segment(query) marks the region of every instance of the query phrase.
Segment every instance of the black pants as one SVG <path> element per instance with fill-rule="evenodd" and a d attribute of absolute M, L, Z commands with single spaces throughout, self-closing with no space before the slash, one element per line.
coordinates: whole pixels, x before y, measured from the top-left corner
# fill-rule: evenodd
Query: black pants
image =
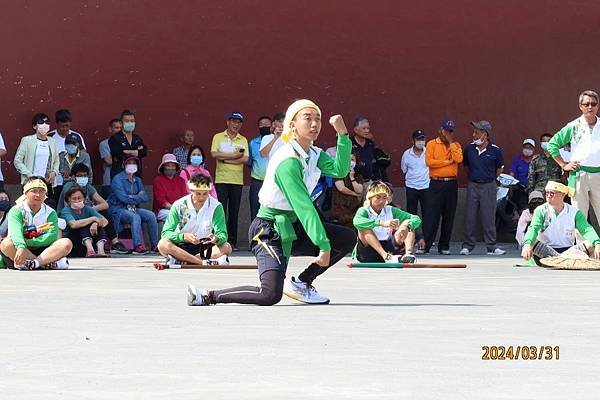
<path fill-rule="evenodd" d="M 418 207 L 420 203 L 421 209 L 422 220 L 425 221 L 427 210 L 427 201 L 428 197 L 427 195 L 428 189 L 417 189 L 406 187 L 406 211 L 414 215 L 418 215 Z M 417 241 L 423 238 L 423 234 L 421 229 L 416 230 L 416 239 Z"/>
<path fill-rule="evenodd" d="M 243 185 L 232 184 L 218 183 L 215 186 L 219 202 L 223 205 L 224 210 L 226 214 L 228 235 L 228 241 L 234 248 L 237 244 L 237 239 L 238 217 L 241 199 Z"/>
<path fill-rule="evenodd" d="M 106 210 L 100 211 L 99 212 L 104 218 L 108 220 L 108 222 L 109 222 L 107 226 L 103 228 L 106 234 L 106 237 L 111 241 L 116 238 L 117 238 L 117 234 L 114 228 L 113 222 L 112 221 L 112 217 L 107 208 Z"/>
<path fill-rule="evenodd" d="M 438 252 L 445 250 L 449 250 L 451 236 L 457 204 L 458 185 L 456 180 L 447 181 L 435 180 L 431 180 L 429 188 L 427 192 L 427 212 L 424 221 L 423 231 L 426 244 L 425 250 L 429 251 L 436 238 L 441 217 L 441 231 L 438 243 Z"/>
<path fill-rule="evenodd" d="M 78 229 L 74 229 L 70 228 L 64 231 L 63 236 L 71 240 L 73 246 L 71 252 L 69 253 L 69 257 L 86 257 L 87 251 L 86 246 L 82 243 L 86 239 L 92 239 L 92 246 L 96 246 L 97 242 L 101 240 L 105 240 L 105 233 L 102 227 L 98 227 L 97 231 L 97 235 L 92 235 L 90 231 L 90 226 L 88 225 Z"/>
<path fill-rule="evenodd" d="M 277 303 L 281 300 L 287 266 L 287 261 L 284 256 L 279 235 L 275 230 L 271 221 L 267 221 L 257 217 L 249 227 L 249 238 L 251 242 L 252 250 L 257 260 L 261 287 L 249 286 L 242 286 L 219 290 L 210 291 L 210 303 L 235 303 L 265 305 L 272 305 Z M 349 253 L 355 243 L 355 234 L 353 230 L 339 225 L 325 223 L 324 225 L 327 236 L 330 240 L 331 250 L 330 266 L 336 263 Z M 294 243 L 292 249 L 292 255 L 317 256 L 320 250 L 313 244 L 299 224 L 295 227 L 298 239 Z M 326 271 L 329 267 L 321 267 L 316 264 L 312 263 L 297 277 L 300 281 L 310 284 L 321 274 Z"/>

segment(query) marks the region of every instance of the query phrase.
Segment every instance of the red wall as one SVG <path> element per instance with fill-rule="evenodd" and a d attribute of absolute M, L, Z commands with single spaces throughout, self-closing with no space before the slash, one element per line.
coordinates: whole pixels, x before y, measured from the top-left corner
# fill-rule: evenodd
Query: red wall
<path fill-rule="evenodd" d="M 326 116 L 341 112 L 349 125 L 357 114 L 369 117 L 378 143 L 394 157 L 392 180 L 400 185 L 399 159 L 413 129 L 422 128 L 433 135 L 441 118 L 449 116 L 457 120 L 459 140 L 464 143 L 470 138 L 469 119 L 489 119 L 494 127 L 491 137 L 505 149 L 505 157 L 511 160 L 523 137 L 556 130 L 578 114 L 577 93 L 586 88 L 600 89 L 600 54 L 598 50 L 600 3 L 570 0 L 490 1 L 471 0 L 433 1 L 233 1 L 60 0 L 50 1 L 5 2 L 0 29 L 2 56 L 0 63 L 0 129 L 5 139 L 11 161 L 21 136 L 29 133 L 32 114 L 42 111 L 52 116 L 57 108 L 68 107 L 74 115 L 74 129 L 83 133 L 94 157 L 98 141 L 105 137 L 107 121 L 129 106 L 137 111 L 137 131 L 151 148 L 144 174 L 148 182 L 163 152 L 177 144 L 177 133 L 186 126 L 195 129 L 200 144 L 208 150 L 212 134 L 223 129 L 227 112 L 240 109 L 248 119 L 243 130 L 248 138 L 256 135 L 255 120 L 260 115 L 283 111 L 294 98 L 310 98 L 319 103 Z M 333 144 L 333 130 L 324 128 L 318 143 L 323 148 Z M 3 168 L 8 181 L 16 182 L 16 173 L 4 163 Z"/>

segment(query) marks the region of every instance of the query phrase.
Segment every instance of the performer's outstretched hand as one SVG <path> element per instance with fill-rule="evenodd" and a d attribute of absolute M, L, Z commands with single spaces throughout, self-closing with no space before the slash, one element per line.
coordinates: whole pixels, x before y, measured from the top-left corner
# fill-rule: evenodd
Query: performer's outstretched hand
<path fill-rule="evenodd" d="M 523 247 L 521 255 L 527 261 L 533 256 L 531 244 L 525 244 Z"/>
<path fill-rule="evenodd" d="M 330 251 L 320 251 L 319 255 L 312 261 L 321 267 L 328 267 L 330 262 Z"/>
<path fill-rule="evenodd" d="M 339 135 L 347 135 L 348 131 L 341 115 L 337 114 L 337 115 L 332 116 L 329 120 L 330 125 L 332 126 Z"/>

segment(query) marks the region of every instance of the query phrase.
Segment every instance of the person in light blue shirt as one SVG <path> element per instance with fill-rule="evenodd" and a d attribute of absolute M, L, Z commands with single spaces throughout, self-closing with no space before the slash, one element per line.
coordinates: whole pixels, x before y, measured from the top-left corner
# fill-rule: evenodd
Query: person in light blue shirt
<path fill-rule="evenodd" d="M 249 193 L 250 212 L 251 222 L 256 217 L 260 205 L 258 198 L 258 194 L 262 186 L 265 177 L 268 160 L 268 158 L 261 156 L 260 149 L 262 138 L 267 135 L 271 134 L 272 121 L 270 117 L 266 116 L 260 116 L 257 122 L 258 124 L 259 135 L 251 140 L 249 144 L 249 153 L 248 164 L 251 168 L 251 183 Z"/>

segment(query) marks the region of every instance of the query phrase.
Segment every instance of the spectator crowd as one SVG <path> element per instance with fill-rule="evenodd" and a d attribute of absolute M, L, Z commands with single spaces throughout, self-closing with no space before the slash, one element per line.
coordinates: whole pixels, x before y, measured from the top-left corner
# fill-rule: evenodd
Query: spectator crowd
<path fill-rule="evenodd" d="M 19 174 L 24 195 L 12 202 L 3 186 L 3 175 L 0 169 L 0 238 L 11 236 L 10 244 L 2 243 L 0 251 L 16 264 L 24 262 L 23 246 L 30 238 L 11 235 L 10 206 L 21 204 L 20 217 L 39 230 L 38 244 L 44 249 L 42 260 L 59 265 L 64 257 L 106 257 L 109 253 L 128 254 L 160 253 L 159 247 L 171 249 L 173 244 L 161 242 L 160 224 L 169 223 L 169 238 L 176 238 L 173 226 L 188 212 L 183 198 L 192 194 L 193 204 L 205 206 L 204 200 L 196 192 L 206 190 L 209 198 L 218 199 L 225 220 L 217 222 L 222 236 L 215 240 L 224 256 L 238 249 L 238 227 L 245 167 L 250 170 L 248 200 L 251 221 L 259 211 L 259 195 L 270 159 L 284 143 L 281 138 L 285 114 L 263 115 L 256 122 L 257 135 L 249 139 L 242 134 L 244 115 L 236 110 L 227 116 L 224 130 L 213 135 L 209 153 L 197 144 L 194 130 L 183 129 L 178 146 L 163 155 L 152 182 L 152 207 L 145 208 L 149 198 L 141 173 L 148 149 L 142 135 L 136 131 L 136 113 L 127 109 L 108 123 L 108 137 L 98 144 L 102 167 L 99 190 L 93 185 L 92 157 L 87 149 L 84 135 L 72 129 L 72 115 L 68 109 L 56 110 L 54 121 L 44 113 L 35 114 L 31 121 L 33 133 L 22 138 L 14 156 L 14 167 Z M 423 222 L 414 237 L 417 255 L 429 253 L 435 247 L 438 253 L 448 256 L 457 207 L 459 170 L 464 169 L 468 178 L 464 208 L 465 219 L 461 255 L 470 255 L 477 243 L 477 232 L 481 231 L 488 255 L 502 255 L 506 251 L 497 246 L 497 232 L 513 233 L 520 245 L 532 244 L 526 233 L 537 207 L 545 203 L 549 181 L 567 185 L 575 190 L 564 192 L 566 203 L 576 207 L 586 219 L 590 205 L 600 216 L 600 129 L 596 124 L 599 98 L 594 91 L 584 91 L 579 98 L 581 117 L 569 123 L 555 134 L 549 133 L 522 138 L 522 147 L 506 166 L 504 151 L 494 141 L 492 124 L 485 120 L 470 122 L 471 143 L 460 143 L 455 136 L 456 124 L 452 119 L 443 119 L 436 133 L 431 135 L 419 129 L 411 134 L 412 143 L 398 161 L 405 178 L 406 204 L 402 208 L 410 214 L 420 214 Z M 322 178 L 311 196 L 326 220 L 355 229 L 353 219 L 364 204 L 367 188 L 388 180 L 387 169 L 393 160 L 378 144 L 367 117 L 356 117 L 351 132 L 352 153 L 349 173 L 343 178 Z M 209 171 L 206 166 L 207 156 L 217 161 L 215 171 Z M 8 155 L 0 133 L 0 160 Z M 334 147 L 326 150 L 330 156 L 336 156 Z"/>

